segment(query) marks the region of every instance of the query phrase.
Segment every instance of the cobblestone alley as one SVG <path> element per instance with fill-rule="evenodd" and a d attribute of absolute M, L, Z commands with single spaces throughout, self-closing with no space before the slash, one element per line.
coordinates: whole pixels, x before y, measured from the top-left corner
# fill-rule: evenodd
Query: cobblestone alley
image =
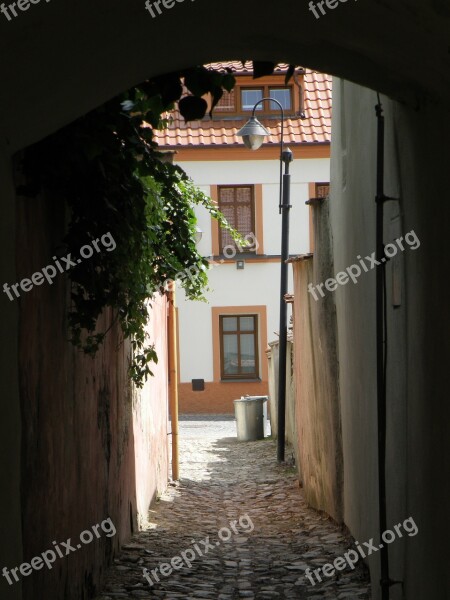
<path fill-rule="evenodd" d="M 322 576 L 322 583 L 311 584 L 303 574 L 307 567 L 313 570 L 342 556 L 348 550 L 350 542 L 342 531 L 328 519 L 305 506 L 294 468 L 278 465 L 276 459 L 276 443 L 269 439 L 253 442 L 239 443 L 235 436 L 235 422 L 229 419 L 190 417 L 180 422 L 180 484 L 171 487 L 150 512 L 148 529 L 134 536 L 109 572 L 104 590 L 97 600 L 111 600 L 119 598 L 168 599 L 183 598 L 228 600 L 242 598 L 269 599 L 273 598 L 328 599 L 370 599 L 369 585 L 364 567 L 360 565 L 353 571 L 347 566 L 332 577 Z M 142 571 L 148 569 L 146 580 Z"/>

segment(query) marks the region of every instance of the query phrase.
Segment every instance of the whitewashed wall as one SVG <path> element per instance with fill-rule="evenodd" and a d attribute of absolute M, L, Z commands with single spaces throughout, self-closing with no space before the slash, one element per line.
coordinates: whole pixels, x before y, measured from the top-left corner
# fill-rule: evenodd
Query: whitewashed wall
<path fill-rule="evenodd" d="M 202 378 L 206 381 L 213 381 L 212 330 L 211 307 L 263 305 L 267 307 L 267 332 L 269 341 L 276 339 L 279 328 L 279 306 L 280 264 L 276 262 L 266 262 L 250 263 L 246 262 L 244 270 L 237 270 L 235 263 L 214 266 L 209 272 L 210 290 L 206 295 L 208 303 L 186 301 L 182 290 L 178 295 L 180 344 L 180 382 L 187 382 L 194 378 Z M 263 184 L 263 213 L 264 253 L 268 255 L 279 255 L 281 244 L 281 217 L 278 210 L 279 198 L 279 166 L 276 160 L 256 160 L 252 161 L 239 161 L 179 162 L 181 166 L 201 189 L 209 194 L 211 185 Z M 309 252 L 309 208 L 305 203 L 309 197 L 308 183 L 316 181 L 325 182 L 330 180 L 330 159 L 296 159 L 291 166 L 291 234 L 290 253 L 297 254 Z M 212 255 L 211 220 L 206 209 L 198 208 L 199 227 L 204 232 L 198 250 L 205 256 Z M 265 348 L 260 347 L 260 366 L 266 359 Z M 289 291 L 293 290 L 290 272 Z"/>

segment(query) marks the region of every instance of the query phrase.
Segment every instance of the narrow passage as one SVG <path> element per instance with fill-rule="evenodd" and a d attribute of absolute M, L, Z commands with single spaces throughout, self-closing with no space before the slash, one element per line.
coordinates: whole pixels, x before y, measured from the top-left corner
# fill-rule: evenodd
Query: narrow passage
<path fill-rule="evenodd" d="M 244 443 L 236 441 L 234 421 L 221 417 L 188 417 L 180 422 L 180 485 L 171 486 L 150 512 L 151 528 L 134 536 L 109 572 L 104 590 L 97 600 L 113 600 L 118 598 L 203 599 L 229 600 L 247 598 L 263 599 L 292 598 L 312 600 L 335 599 L 370 599 L 370 587 L 364 566 L 360 562 L 353 571 L 348 566 L 331 577 L 321 575 L 322 583 L 311 584 L 304 574 L 308 567 L 313 571 L 347 552 L 352 541 L 329 519 L 306 506 L 294 467 L 277 465 L 275 441 L 269 439 Z M 144 568 L 148 578 L 144 578 Z"/>

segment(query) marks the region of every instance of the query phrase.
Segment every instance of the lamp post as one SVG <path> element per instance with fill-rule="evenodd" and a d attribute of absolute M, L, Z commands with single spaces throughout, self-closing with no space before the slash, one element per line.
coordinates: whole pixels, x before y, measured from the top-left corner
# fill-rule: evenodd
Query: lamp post
<path fill-rule="evenodd" d="M 281 111 L 280 170 L 280 195 L 279 210 L 282 215 L 281 256 L 280 301 L 279 354 L 278 403 L 277 460 L 282 463 L 285 458 L 285 425 L 286 403 L 286 379 L 287 345 L 287 306 L 285 299 L 288 289 L 288 268 L 287 261 L 289 257 L 289 228 L 290 196 L 290 179 L 289 166 L 293 159 L 292 151 L 288 148 L 284 149 L 284 111 L 280 102 L 274 98 L 267 97 L 260 100 L 254 105 L 251 118 L 240 130 L 237 135 L 243 138 L 243 142 L 249 149 L 256 150 L 260 148 L 269 132 L 260 122 L 255 115 L 258 105 L 266 101 L 275 102 L 279 107 Z M 283 163 L 285 168 L 283 173 Z"/>

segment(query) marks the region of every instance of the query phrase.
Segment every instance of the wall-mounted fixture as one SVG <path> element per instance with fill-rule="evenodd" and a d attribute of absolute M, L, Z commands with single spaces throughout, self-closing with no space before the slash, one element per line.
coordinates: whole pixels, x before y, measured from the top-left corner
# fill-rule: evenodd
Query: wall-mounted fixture
<path fill-rule="evenodd" d="M 205 383 L 204 379 L 192 379 L 192 391 L 204 391 L 205 389 Z"/>
<path fill-rule="evenodd" d="M 201 241 L 203 234 L 203 232 L 198 225 L 196 226 L 195 243 L 197 244 Z"/>

